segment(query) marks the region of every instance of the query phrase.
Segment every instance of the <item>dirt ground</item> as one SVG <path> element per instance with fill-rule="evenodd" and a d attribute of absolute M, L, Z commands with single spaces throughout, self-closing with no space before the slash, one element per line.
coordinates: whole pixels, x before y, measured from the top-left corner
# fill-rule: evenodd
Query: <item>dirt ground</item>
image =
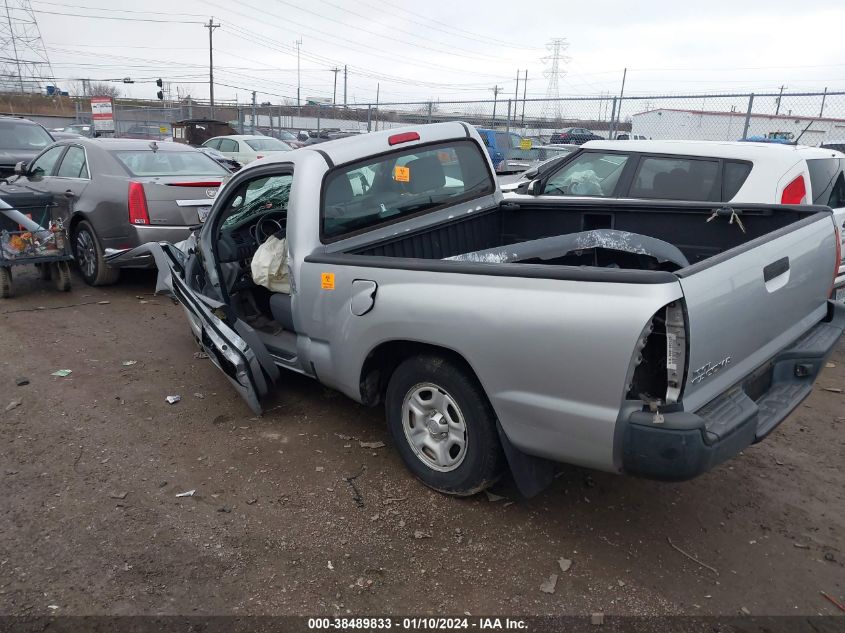
<path fill-rule="evenodd" d="M 89 289 L 75 276 L 73 292 L 61 295 L 30 273 L 17 279 L 18 297 L 0 303 L 0 611 L 7 615 L 82 614 L 509 614 L 838 614 L 820 591 L 845 602 L 845 474 L 844 469 L 845 393 L 826 392 L 823 387 L 845 387 L 845 347 L 839 344 L 810 398 L 763 443 L 691 483 L 666 484 L 564 467 L 551 488 L 533 500 L 521 500 L 510 481 L 500 482 L 494 491 L 505 498 L 448 498 L 425 488 L 408 473 L 390 444 L 381 409 L 367 409 L 307 379 L 288 374 L 264 417 L 255 418 L 210 361 L 193 357 L 197 350 L 179 306 L 152 294 L 155 277 L 147 272 L 131 274 L 117 287 Z M 539 588 L 555 572 L 559 577 L 553 595 Z M 363 449 L 358 441 L 388 443 L 384 448 Z M 66 378 L 50 376 L 57 369 L 72 369 Z M 573 561 L 568 571 L 559 569 L 560 557 Z M 164 397 L 179 394 L 182 401 L 170 406 Z M 39 309 L 85 303 L 68 309 Z M 19 376 L 31 381 L 16 387 Z"/>

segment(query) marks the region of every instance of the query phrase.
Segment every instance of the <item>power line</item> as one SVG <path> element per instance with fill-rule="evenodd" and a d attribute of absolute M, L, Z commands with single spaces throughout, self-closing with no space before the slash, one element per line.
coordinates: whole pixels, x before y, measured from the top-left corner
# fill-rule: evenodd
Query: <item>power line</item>
<path fill-rule="evenodd" d="M 44 14 L 57 15 L 69 17 L 77 17 L 93 19 L 116 20 L 121 21 L 144 22 L 160 23 L 183 24 L 202 24 L 201 22 L 195 21 L 173 20 L 168 20 L 148 18 L 135 18 L 116 16 L 105 16 L 87 15 L 74 13 L 51 11 L 40 9 L 32 9 L 37 13 Z"/>

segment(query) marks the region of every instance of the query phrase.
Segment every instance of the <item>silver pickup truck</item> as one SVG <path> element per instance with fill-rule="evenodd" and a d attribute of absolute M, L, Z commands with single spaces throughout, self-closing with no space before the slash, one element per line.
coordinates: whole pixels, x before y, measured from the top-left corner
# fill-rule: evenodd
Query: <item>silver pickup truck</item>
<path fill-rule="evenodd" d="M 392 439 L 409 469 L 427 485 L 450 494 L 472 494 L 490 484 L 509 466 L 522 492 L 532 495 L 550 480 L 556 462 L 668 480 L 691 479 L 766 437 L 805 397 L 845 326 L 845 307 L 828 300 L 839 263 L 839 239 L 828 207 L 824 207 L 589 200 L 504 202 L 484 147 L 472 126 L 454 122 L 387 131 L 334 141 L 260 160 L 234 175 L 222 188 L 204 225 L 186 244 L 150 244 L 115 257 L 154 256 L 159 269 L 159 290 L 176 298 L 185 309 L 194 337 L 256 413 L 270 390 L 284 388 L 283 369 L 306 374 L 368 406 L 384 403 Z M 282 292 L 255 284 L 250 268 L 254 254 L 271 236 L 287 245 L 278 273 L 287 280 Z"/>

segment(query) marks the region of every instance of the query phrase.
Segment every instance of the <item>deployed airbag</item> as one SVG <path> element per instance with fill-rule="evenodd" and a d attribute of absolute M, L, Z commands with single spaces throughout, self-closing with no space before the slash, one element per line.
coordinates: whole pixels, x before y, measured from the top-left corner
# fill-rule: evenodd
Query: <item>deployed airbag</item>
<path fill-rule="evenodd" d="M 251 269 L 253 280 L 256 284 L 264 287 L 274 292 L 290 294 L 291 289 L 290 282 L 290 274 L 288 264 L 288 251 L 286 238 L 272 235 L 259 246 L 254 255 L 251 262 Z"/>

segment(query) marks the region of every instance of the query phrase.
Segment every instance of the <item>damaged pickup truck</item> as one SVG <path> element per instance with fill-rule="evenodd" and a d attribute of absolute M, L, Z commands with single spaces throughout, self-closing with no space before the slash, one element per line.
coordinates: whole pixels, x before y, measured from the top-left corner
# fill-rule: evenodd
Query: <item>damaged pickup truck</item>
<path fill-rule="evenodd" d="M 369 406 L 384 403 L 392 439 L 409 469 L 427 485 L 449 494 L 471 494 L 491 484 L 509 465 L 523 493 L 533 494 L 551 479 L 554 461 L 667 480 L 691 479 L 764 438 L 810 393 L 814 380 L 845 325 L 845 307 L 828 300 L 840 261 L 838 233 L 828 207 L 742 204 L 732 207 L 662 201 L 570 200 L 504 202 L 483 144 L 473 127 L 457 122 L 380 132 L 338 140 L 260 160 L 234 175 L 220 192 L 204 225 L 186 244 L 146 244 L 159 266 L 159 289 L 182 303 L 197 341 L 257 413 L 268 392 L 284 386 L 283 369 L 303 373 Z M 276 270 L 256 271 L 256 263 L 270 261 Z M 144 255 L 137 248 L 117 258 Z"/>

